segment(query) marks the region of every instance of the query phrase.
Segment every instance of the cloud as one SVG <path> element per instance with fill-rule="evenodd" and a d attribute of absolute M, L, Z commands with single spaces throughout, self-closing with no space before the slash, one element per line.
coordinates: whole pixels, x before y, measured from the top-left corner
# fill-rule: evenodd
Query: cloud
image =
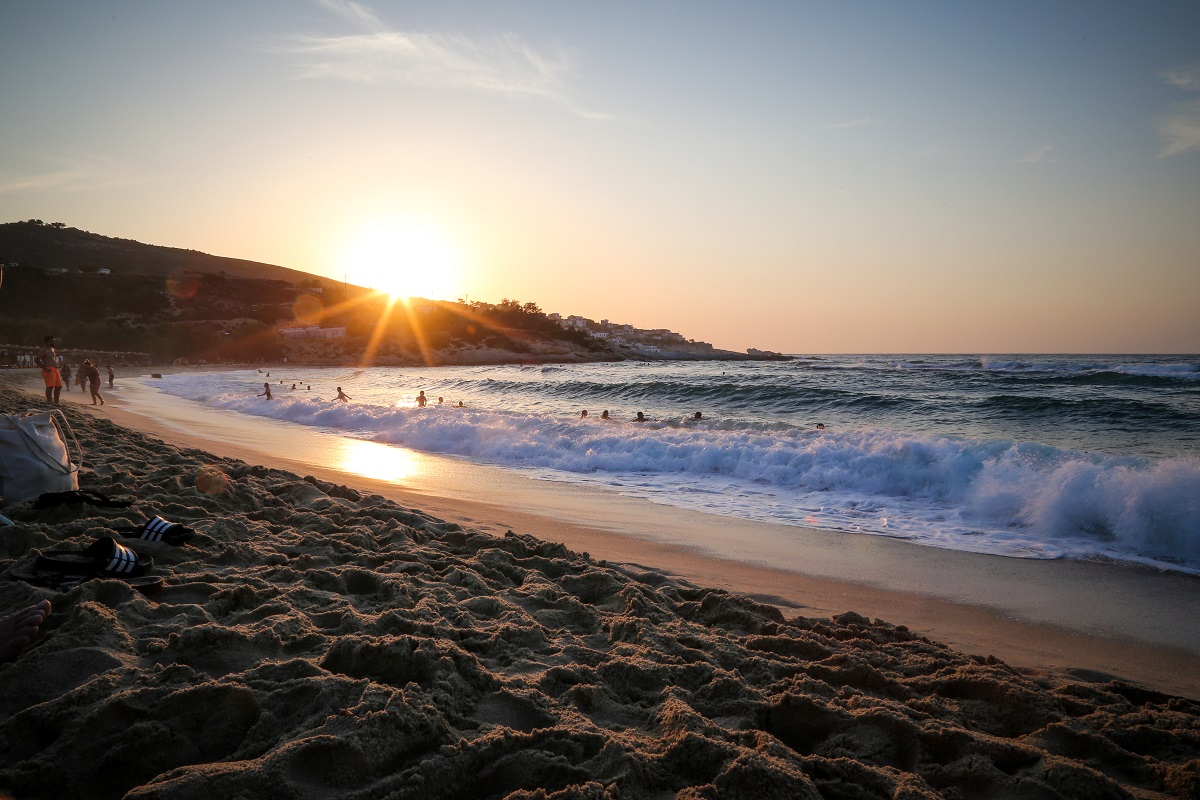
<path fill-rule="evenodd" d="M 52 163 L 42 170 L 29 171 L 22 174 L 0 171 L 0 194 L 5 194 L 29 191 L 79 192 L 95 191 L 145 182 L 132 176 L 126 167 L 110 159 L 94 157 L 46 159 Z"/>
<path fill-rule="evenodd" d="M 1200 61 L 1192 64 L 1175 67 L 1167 70 L 1160 74 L 1164 81 L 1169 84 L 1185 91 L 1200 91 Z"/>
<path fill-rule="evenodd" d="M 830 124 L 825 127 L 833 129 L 848 128 L 881 127 L 896 127 L 901 123 L 894 123 L 883 120 L 876 120 L 869 116 L 858 119 Z"/>
<path fill-rule="evenodd" d="M 1165 158 L 1193 151 L 1200 150 L 1200 100 L 1190 100 L 1174 104 L 1168 111 L 1156 117 L 1155 124 L 1162 141 L 1158 157 Z M 1159 75 L 1168 84 L 1184 91 L 1200 91 L 1200 61 L 1166 70 Z"/>
<path fill-rule="evenodd" d="M 370 9 L 352 0 L 316 0 L 320 5 L 344 18 L 348 21 L 370 31 L 383 31 L 387 28 Z"/>
<path fill-rule="evenodd" d="M 1034 148 L 1027 154 L 1018 158 L 1012 159 L 1012 163 L 1041 163 L 1039 162 L 1051 163 L 1056 162 L 1058 158 L 1051 158 L 1049 155 L 1052 148 L 1051 144 L 1044 144 Z"/>
<path fill-rule="evenodd" d="M 366 32 L 344 35 L 288 37 L 272 49 L 300 56 L 304 63 L 297 77 L 305 79 L 329 79 L 376 85 L 405 85 L 442 89 L 460 89 L 512 96 L 544 98 L 569 108 L 572 112 L 592 119 L 606 116 L 575 108 L 567 96 L 566 79 L 574 65 L 568 54 L 540 52 L 513 34 L 499 34 L 487 37 L 470 37 L 459 34 L 391 30 L 367 7 L 351 0 L 317 0 L 320 4 Z"/>
<path fill-rule="evenodd" d="M 1200 150 L 1200 100 L 1176 104 L 1170 111 L 1156 118 L 1156 126 L 1163 142 L 1158 156 L 1164 158 L 1188 152 Z"/>

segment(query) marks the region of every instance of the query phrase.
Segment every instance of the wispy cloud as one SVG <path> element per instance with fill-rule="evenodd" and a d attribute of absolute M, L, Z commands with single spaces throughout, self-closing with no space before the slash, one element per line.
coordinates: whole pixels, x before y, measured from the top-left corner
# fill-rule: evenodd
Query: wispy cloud
<path fill-rule="evenodd" d="M 1055 162 L 1059 159 L 1049 156 L 1053 146 L 1049 144 L 1044 144 L 1034 148 L 1027 154 L 1018 158 L 1011 159 L 1013 163 L 1041 163 L 1039 162 L 1051 163 Z"/>
<path fill-rule="evenodd" d="M 537 97 L 551 100 L 582 116 L 601 119 L 606 116 L 576 108 L 568 97 L 566 80 L 574 64 L 565 52 L 540 52 L 513 34 L 503 33 L 484 38 L 448 33 L 391 30 L 371 9 L 351 0 L 317 0 L 320 4 L 364 32 L 342 35 L 287 37 L 272 48 L 302 57 L 304 63 L 297 76 L 306 79 L 330 79 L 377 85 L 406 85 L 445 89 L 461 89 L 520 97 Z"/>
<path fill-rule="evenodd" d="M 95 191 L 145 182 L 146 179 L 134 177 L 124 165 L 110 159 L 99 157 L 46 158 L 50 162 L 45 168 L 19 172 L 0 170 L 0 194 L 34 191 L 77 192 Z"/>
<path fill-rule="evenodd" d="M 1171 68 L 1161 73 L 1161 77 L 1169 84 L 1186 91 L 1200 91 L 1200 62 Z"/>
<path fill-rule="evenodd" d="M 1156 126 L 1162 141 L 1159 157 L 1164 158 L 1194 151 L 1200 150 L 1200 100 L 1190 100 L 1174 104 L 1170 109 L 1155 119 Z M 1165 71 L 1159 75 L 1166 83 L 1184 91 L 1200 91 L 1200 62 L 1179 66 Z"/>
<path fill-rule="evenodd" d="M 895 122 L 890 122 L 886 120 L 878 120 L 868 116 L 853 120 L 828 124 L 826 127 L 831 129 L 848 128 L 887 127 L 896 127 L 901 123 Z"/>
<path fill-rule="evenodd" d="M 320 5 L 337 14 L 349 22 L 357 25 L 369 31 L 383 31 L 387 28 L 378 17 L 368 8 L 352 0 L 316 0 Z"/>
<path fill-rule="evenodd" d="M 1157 118 L 1157 128 L 1164 142 L 1158 156 L 1163 158 L 1188 152 L 1200 150 L 1200 100 L 1177 104 L 1168 112 Z"/>

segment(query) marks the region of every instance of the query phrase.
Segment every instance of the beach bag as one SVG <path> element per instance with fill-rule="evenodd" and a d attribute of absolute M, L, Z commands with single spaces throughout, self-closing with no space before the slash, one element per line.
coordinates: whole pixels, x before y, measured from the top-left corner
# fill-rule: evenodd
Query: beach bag
<path fill-rule="evenodd" d="M 28 411 L 23 414 L 0 415 L 0 494 L 6 502 L 21 502 L 37 499 L 42 493 L 78 490 L 78 471 L 82 461 L 82 451 L 62 412 L 55 410 L 47 412 Z M 64 433 L 74 445 L 77 456 L 73 462 L 64 439 Z"/>

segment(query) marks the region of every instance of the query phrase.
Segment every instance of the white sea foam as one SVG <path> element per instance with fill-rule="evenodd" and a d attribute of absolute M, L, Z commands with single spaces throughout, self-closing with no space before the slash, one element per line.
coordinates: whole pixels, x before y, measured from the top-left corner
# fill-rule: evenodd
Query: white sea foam
<path fill-rule="evenodd" d="M 1103 557 L 1147 562 L 1200 572 L 1200 459 L 1188 456 L 1154 459 L 1072 452 L 1047 445 L 881 430 L 817 431 L 779 423 L 680 421 L 638 424 L 488 408 L 415 407 L 365 403 L 341 404 L 308 392 L 281 390 L 271 403 L 200 376 L 168 376 L 163 387 L 172 393 L 226 409 L 283 420 L 424 451 L 455 455 L 505 467 L 530 470 L 542 478 L 592 483 L 656 501 L 757 520 L 879 534 L 942 547 L 1028 557 Z"/>

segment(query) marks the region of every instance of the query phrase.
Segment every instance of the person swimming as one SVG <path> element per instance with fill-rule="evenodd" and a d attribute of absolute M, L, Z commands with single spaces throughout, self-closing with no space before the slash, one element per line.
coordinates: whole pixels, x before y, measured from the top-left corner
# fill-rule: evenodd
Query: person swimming
<path fill-rule="evenodd" d="M 418 407 L 426 407 L 427 403 L 427 399 L 423 390 L 420 390 L 416 402 Z"/>
<path fill-rule="evenodd" d="M 339 385 L 337 388 L 337 396 L 334 401 L 339 401 L 346 402 L 352 398 L 343 392 L 342 388 Z"/>
<path fill-rule="evenodd" d="M 585 410 L 582 410 L 580 415 L 580 419 L 584 419 L 588 417 L 588 412 L 585 408 Z"/>
<path fill-rule="evenodd" d="M 264 392 L 256 396 L 264 397 L 268 400 L 272 400 L 272 396 L 270 384 L 264 381 Z"/>
<path fill-rule="evenodd" d="M 643 412 L 639 411 L 636 415 L 634 422 L 644 422 L 648 419 L 645 417 Z"/>
<path fill-rule="evenodd" d="M 609 412 L 608 410 L 603 410 L 601 415 L 601 419 L 606 420 L 610 419 Z"/>

